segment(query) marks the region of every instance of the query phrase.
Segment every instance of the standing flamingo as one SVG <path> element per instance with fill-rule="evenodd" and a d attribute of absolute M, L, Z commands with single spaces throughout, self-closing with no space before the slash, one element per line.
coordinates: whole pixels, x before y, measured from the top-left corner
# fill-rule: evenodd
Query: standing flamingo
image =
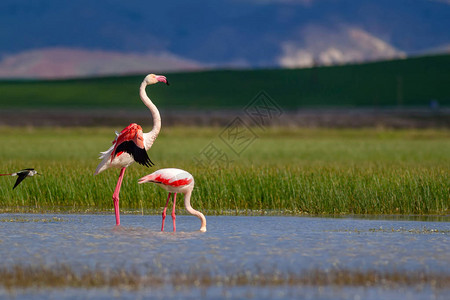
<path fill-rule="evenodd" d="M 173 231 L 176 232 L 176 217 L 175 213 L 176 201 L 176 193 L 185 193 L 184 200 L 186 210 L 191 214 L 197 217 L 201 220 L 201 227 L 199 231 L 206 232 L 206 218 L 202 213 L 192 208 L 190 201 L 192 191 L 194 187 L 194 179 L 192 175 L 186 171 L 174 168 L 167 168 L 165 169 L 161 169 L 139 179 L 139 184 L 147 182 L 155 183 L 169 192 L 168 196 L 162 215 L 162 222 L 161 231 L 164 231 L 164 224 L 166 216 L 166 212 L 171 194 L 174 193 L 173 198 L 173 208 L 172 213 L 173 227 Z"/>
<path fill-rule="evenodd" d="M 169 85 L 168 81 L 165 76 L 148 74 L 140 85 L 140 97 L 143 102 L 149 109 L 152 115 L 153 121 L 153 127 L 151 131 L 147 133 L 143 133 L 142 127 L 134 123 L 128 126 L 119 133 L 116 132 L 116 137 L 112 143 L 112 145 L 106 152 L 101 152 L 100 159 L 102 159 L 95 172 L 95 175 L 111 167 L 121 168 L 117 184 L 112 197 L 113 198 L 116 221 L 116 225 L 120 225 L 119 195 L 122 182 L 126 168 L 135 161 L 140 164 L 148 167 L 153 165 L 146 151 L 151 148 L 160 131 L 161 125 L 161 118 L 158 110 L 148 96 L 145 90 L 147 85 L 154 84 L 161 82 L 165 83 Z"/>

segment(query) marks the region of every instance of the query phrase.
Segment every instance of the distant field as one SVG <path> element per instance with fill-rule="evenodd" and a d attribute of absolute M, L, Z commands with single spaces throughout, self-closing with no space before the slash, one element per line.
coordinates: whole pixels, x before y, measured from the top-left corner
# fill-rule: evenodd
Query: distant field
<path fill-rule="evenodd" d="M 150 184 L 138 185 L 137 179 L 159 168 L 170 167 L 184 168 L 194 175 L 196 184 L 192 198 L 193 206 L 209 214 L 247 213 L 304 214 L 326 215 L 331 214 L 449 214 L 450 184 L 449 180 L 450 168 L 450 136 L 448 130 L 384 130 L 380 129 L 342 130 L 270 128 L 264 131 L 254 128 L 257 137 L 247 145 L 233 144 L 231 140 L 221 139 L 222 128 L 182 128 L 165 128 L 148 154 L 157 165 L 150 169 L 134 164 L 127 170 L 121 194 L 121 211 L 160 213 L 166 195 L 163 190 Z M 0 127 L 0 155 L 1 159 L 0 173 L 10 172 L 29 167 L 34 167 L 45 175 L 28 178 L 14 190 L 11 189 L 15 181 L 13 177 L 0 177 L 0 211 L 27 212 L 59 211 L 80 212 L 112 211 L 112 194 L 119 171 L 115 169 L 93 176 L 98 160 L 98 153 L 108 148 L 114 136 L 114 128 L 18 128 Z M 214 147 L 219 150 L 220 158 L 208 160 L 208 155 Z"/>
<path fill-rule="evenodd" d="M 200 109 L 229 108 L 240 109 L 250 102 L 259 91 L 264 90 L 284 109 L 294 109 L 308 107 L 396 107 L 429 106 L 430 100 L 437 100 L 441 106 L 450 107 L 450 55 L 442 55 L 357 65 L 341 66 L 291 70 L 211 71 L 188 73 L 167 73 L 171 86 L 158 85 L 149 87 L 148 92 L 159 108 L 185 108 Z M 138 95 L 138 89 L 144 74 L 137 76 L 131 76 L 55 81 L 0 81 L 0 108 L 41 109 L 55 108 L 59 109 L 76 108 L 107 108 L 138 109 L 143 107 Z"/>

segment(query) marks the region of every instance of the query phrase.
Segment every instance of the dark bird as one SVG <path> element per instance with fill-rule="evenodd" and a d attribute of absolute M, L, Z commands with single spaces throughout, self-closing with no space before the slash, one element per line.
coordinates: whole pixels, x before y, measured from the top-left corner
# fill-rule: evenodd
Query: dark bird
<path fill-rule="evenodd" d="M 14 190 L 27 176 L 42 175 L 32 168 L 26 168 L 28 169 L 24 169 L 15 173 L 5 174 L 0 174 L 0 176 L 18 176 L 18 177 L 13 188 Z"/>

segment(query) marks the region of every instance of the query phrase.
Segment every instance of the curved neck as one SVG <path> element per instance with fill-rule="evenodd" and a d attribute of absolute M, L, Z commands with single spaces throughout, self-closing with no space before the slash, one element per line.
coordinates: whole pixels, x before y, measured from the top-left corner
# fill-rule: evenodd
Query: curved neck
<path fill-rule="evenodd" d="M 159 133 L 161 128 L 161 118 L 159 112 L 157 108 L 150 99 L 147 94 L 145 89 L 146 89 L 147 84 L 144 80 L 140 87 L 140 97 L 142 101 L 149 109 L 152 115 L 153 121 L 153 127 L 151 131 L 145 134 L 148 138 L 144 139 L 145 143 L 145 149 L 148 150 L 152 145 Z"/>
<path fill-rule="evenodd" d="M 202 213 L 192 208 L 191 204 L 190 206 L 190 201 L 192 190 L 192 188 L 185 193 L 184 200 L 186 210 L 191 214 L 197 217 L 201 220 L 201 226 L 200 231 L 205 232 L 206 230 L 206 219 Z"/>

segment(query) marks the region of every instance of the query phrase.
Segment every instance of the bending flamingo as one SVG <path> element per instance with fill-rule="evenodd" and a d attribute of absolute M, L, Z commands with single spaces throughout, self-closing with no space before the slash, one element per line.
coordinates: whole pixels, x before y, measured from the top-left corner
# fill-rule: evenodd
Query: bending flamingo
<path fill-rule="evenodd" d="M 176 193 L 185 193 L 184 200 L 186 210 L 191 214 L 197 217 L 201 220 L 201 227 L 199 231 L 206 232 L 206 218 L 202 213 L 192 208 L 190 201 L 192 191 L 194 187 L 194 179 L 192 175 L 186 171 L 174 168 L 167 168 L 165 169 L 161 169 L 139 179 L 139 184 L 147 182 L 155 183 L 169 192 L 168 196 L 162 215 L 162 222 L 161 231 L 164 231 L 164 224 L 166 216 L 166 212 L 171 195 L 173 192 L 173 208 L 172 213 L 173 227 L 173 231 L 176 232 L 176 217 L 175 213 L 176 201 Z"/>
<path fill-rule="evenodd" d="M 117 184 L 112 197 L 113 198 L 116 221 L 116 225 L 120 225 L 119 195 L 122 182 L 126 168 L 131 165 L 135 161 L 140 164 L 148 167 L 153 165 L 146 151 L 150 148 L 160 132 L 161 124 L 161 118 L 158 110 L 148 96 L 145 90 L 147 85 L 154 84 L 161 82 L 169 84 L 165 76 L 150 74 L 145 77 L 141 84 L 140 89 L 140 97 L 143 102 L 149 109 L 152 115 L 153 121 L 153 127 L 151 131 L 147 133 L 143 133 L 142 127 L 134 123 L 128 126 L 119 133 L 116 132 L 116 137 L 112 143 L 112 146 L 106 151 L 101 153 L 100 158 L 102 161 L 96 168 L 95 175 L 111 167 L 121 168 Z"/>
<path fill-rule="evenodd" d="M 32 168 L 28 168 L 17 172 L 8 174 L 0 174 L 0 176 L 18 176 L 18 177 L 13 188 L 14 189 L 27 177 L 37 175 L 42 175 Z"/>

